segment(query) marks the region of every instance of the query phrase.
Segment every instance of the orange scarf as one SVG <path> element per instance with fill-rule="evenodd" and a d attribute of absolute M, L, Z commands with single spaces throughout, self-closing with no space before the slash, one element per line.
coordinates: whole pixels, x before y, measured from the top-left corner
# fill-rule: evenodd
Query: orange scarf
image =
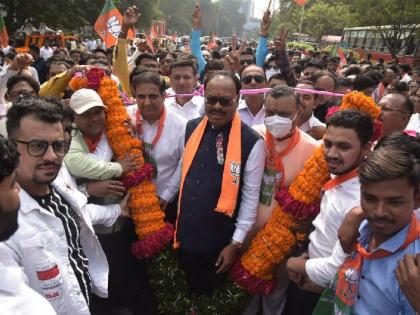
<path fill-rule="evenodd" d="M 338 273 L 337 285 L 335 293 L 336 303 L 336 307 L 346 311 L 352 308 L 356 300 L 358 289 L 359 278 L 362 270 L 364 260 L 378 259 L 393 255 L 393 253 L 382 249 L 373 252 L 369 252 L 361 245 L 357 242 L 356 247 L 356 253 L 348 257 L 340 269 Z M 396 251 L 397 252 L 404 249 L 420 237 L 420 225 L 415 215 L 413 214 L 409 229 L 405 241 Z M 345 311 L 343 314 L 347 314 Z M 353 273 L 354 277 L 351 276 Z"/>
<path fill-rule="evenodd" d="M 85 142 L 88 147 L 90 153 L 92 153 L 96 150 L 97 146 L 100 141 L 102 137 L 102 134 L 100 135 L 94 139 L 91 138 L 84 135 L 84 140 Z"/>
<path fill-rule="evenodd" d="M 166 118 L 166 110 L 164 106 L 163 109 L 163 110 L 159 120 L 159 124 L 157 133 L 154 138 L 151 144 L 152 144 L 153 148 L 156 145 L 159 140 L 163 130 L 164 125 Z M 142 127 L 141 129 L 142 118 L 139 110 L 137 108 L 136 115 L 136 126 L 137 132 L 139 136 L 142 134 Z"/>
<path fill-rule="evenodd" d="M 353 169 L 347 173 L 340 175 L 339 175 L 334 178 L 330 180 L 323 186 L 323 190 L 325 191 L 333 188 L 343 183 L 348 180 L 358 176 L 358 174 L 357 169 Z"/>
<path fill-rule="evenodd" d="M 223 213 L 228 216 L 232 217 L 236 208 L 237 196 L 238 196 L 240 179 L 241 163 L 241 120 L 239 115 L 237 112 L 232 121 L 224 167 L 221 192 L 215 211 Z M 182 198 L 183 188 L 186 176 L 193 161 L 206 128 L 208 119 L 205 115 L 203 119 L 192 134 L 186 144 L 184 152 L 182 168 L 182 173 L 179 197 L 178 202 L 178 214 L 176 223 L 175 240 L 175 247 L 180 246 L 177 243 L 176 238 L 179 218 L 181 211 L 180 207 Z"/>
<path fill-rule="evenodd" d="M 287 154 L 291 152 L 300 141 L 301 135 L 300 131 L 296 127 L 293 134 L 287 141 L 286 147 L 280 152 L 276 152 L 275 147 L 275 141 L 274 137 L 266 130 L 266 144 L 268 152 L 267 159 L 267 165 L 273 162 L 275 167 L 276 171 L 282 174 L 281 181 L 277 186 L 278 186 L 276 190 L 285 187 L 286 176 L 285 175 L 284 168 L 283 159 Z"/>

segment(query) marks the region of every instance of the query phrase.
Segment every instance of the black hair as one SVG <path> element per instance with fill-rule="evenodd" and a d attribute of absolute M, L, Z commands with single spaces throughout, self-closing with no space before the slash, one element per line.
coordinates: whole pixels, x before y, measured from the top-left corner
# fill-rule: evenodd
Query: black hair
<path fill-rule="evenodd" d="M 39 120 L 48 123 L 52 124 L 57 122 L 61 122 L 63 116 L 62 113 L 62 109 L 58 107 L 56 103 L 42 98 L 36 97 L 30 97 L 21 99 L 8 110 L 7 115 L 6 127 L 9 138 L 13 138 L 21 126 L 21 120 L 25 117 L 31 115 L 35 116 Z"/>
<path fill-rule="evenodd" d="M 344 74 L 346 77 L 352 75 L 359 75 L 363 72 L 362 71 L 360 67 L 356 65 L 351 65 L 353 66 L 348 67 Z"/>
<path fill-rule="evenodd" d="M 149 72 L 151 71 L 145 68 L 137 67 L 136 67 L 130 72 L 129 79 L 130 87 L 131 85 L 133 77 L 143 73 L 145 72 Z"/>
<path fill-rule="evenodd" d="M 208 83 L 216 77 L 220 76 L 229 78 L 234 82 L 235 86 L 236 94 L 238 95 L 240 91 L 241 87 L 241 83 L 238 77 L 230 72 L 226 71 L 218 71 L 218 72 L 210 74 L 205 80 L 203 84 L 204 84 L 205 91 L 208 84 Z"/>
<path fill-rule="evenodd" d="M 63 65 L 68 69 L 72 68 L 71 67 L 70 64 L 68 60 L 64 59 L 61 57 L 52 57 L 50 58 L 49 58 L 46 64 L 46 73 L 49 74 L 50 69 L 52 65 Z"/>
<path fill-rule="evenodd" d="M 174 68 L 185 67 L 191 67 L 193 70 L 193 74 L 196 75 L 197 75 L 197 66 L 191 59 L 181 58 L 172 63 L 170 66 L 170 73 L 172 73 L 172 71 Z"/>
<path fill-rule="evenodd" d="M 283 81 L 287 82 L 287 78 L 284 74 L 280 73 L 275 73 L 277 74 L 272 75 L 268 81 L 269 84 L 272 80 L 276 79 L 277 80 L 285 80 Z"/>
<path fill-rule="evenodd" d="M 410 73 L 411 71 L 411 66 L 407 64 L 400 64 L 399 67 L 404 73 Z"/>
<path fill-rule="evenodd" d="M 375 148 L 375 150 L 369 154 L 366 160 L 362 162 L 358 169 L 360 182 L 363 183 L 371 183 L 380 182 L 386 180 L 391 180 L 406 177 L 410 186 L 414 187 L 415 192 L 418 192 L 418 187 L 420 180 L 420 141 L 418 137 L 412 137 L 400 132 L 394 132 L 382 139 Z"/>
<path fill-rule="evenodd" d="M 211 52 L 211 56 L 212 60 L 220 60 L 222 58 L 221 54 L 219 50 L 214 50 Z"/>
<path fill-rule="evenodd" d="M 141 54 L 136 58 L 135 63 L 135 65 L 138 67 L 141 63 L 143 59 L 149 59 L 153 60 L 157 62 L 157 57 L 154 55 L 146 52 Z"/>
<path fill-rule="evenodd" d="M 150 71 L 146 71 L 136 75 L 132 77 L 131 82 L 131 87 L 133 91 L 134 91 L 137 86 L 141 84 L 152 84 L 158 87 L 161 95 L 165 93 L 166 88 L 166 84 L 162 77 L 158 74 Z"/>
<path fill-rule="evenodd" d="M 70 51 L 69 55 L 71 56 L 72 54 L 76 54 L 76 53 L 81 55 L 82 57 L 82 51 L 78 49 L 74 49 Z"/>
<path fill-rule="evenodd" d="M 212 59 L 207 62 L 205 67 L 204 69 L 204 73 L 207 73 L 208 71 L 217 70 L 222 70 L 224 69 L 224 65 L 223 61 L 219 60 L 216 60 Z"/>
<path fill-rule="evenodd" d="M 345 87 L 350 89 L 354 88 L 353 87 L 352 81 L 348 78 L 337 78 L 335 86 L 335 90 L 336 89 L 339 87 Z"/>
<path fill-rule="evenodd" d="M 19 163 L 19 154 L 14 144 L 1 135 L 0 136 L 0 182 L 2 182 L 6 177 L 10 176 L 17 167 Z"/>
<path fill-rule="evenodd" d="M 304 66 L 303 65 L 303 69 L 310 68 L 308 67 L 313 67 L 319 69 L 319 70 L 323 70 L 323 65 L 320 63 L 313 60 L 309 60 L 311 61 L 306 62 Z"/>
<path fill-rule="evenodd" d="M 106 55 L 107 55 L 107 54 L 106 50 L 105 50 L 101 48 L 97 48 L 91 51 L 93 54 L 94 54 L 98 52 L 100 52 Z"/>
<path fill-rule="evenodd" d="M 33 44 L 30 44 L 29 46 L 29 50 L 32 51 L 37 52 L 35 53 L 40 54 L 40 48 L 37 46 Z"/>
<path fill-rule="evenodd" d="M 39 83 L 31 76 L 26 76 L 21 74 L 17 74 L 9 78 L 7 82 L 7 92 L 8 92 L 17 84 L 21 82 L 25 82 L 29 84 L 34 91 L 36 95 L 39 95 L 40 87 Z"/>
<path fill-rule="evenodd" d="M 16 56 L 16 52 L 10 51 L 9 52 L 5 54 L 4 58 L 9 58 L 7 59 L 13 60 Z"/>
<path fill-rule="evenodd" d="M 297 107 L 300 107 L 300 103 L 298 98 L 294 92 L 295 91 L 288 86 L 286 85 L 278 85 L 276 86 L 275 86 L 266 94 L 266 98 L 270 97 L 269 96 L 275 99 L 277 99 L 281 97 L 291 97 L 295 100 Z"/>
<path fill-rule="evenodd" d="M 297 63 L 291 66 L 291 67 L 295 72 L 300 73 L 301 73 L 303 69 L 301 65 Z"/>
<path fill-rule="evenodd" d="M 340 110 L 327 119 L 327 128 L 330 126 L 351 129 L 355 131 L 359 140 L 363 146 L 369 142 L 373 134 L 374 130 L 374 126 L 372 118 L 368 114 L 355 110 Z"/>
<path fill-rule="evenodd" d="M 383 76 L 381 72 L 382 71 L 376 70 L 370 70 L 365 73 L 365 75 L 371 78 L 375 83 L 375 85 L 377 85 L 383 80 Z"/>
<path fill-rule="evenodd" d="M 370 88 L 375 87 L 376 85 L 374 81 L 370 76 L 364 75 L 358 75 L 353 81 L 353 89 L 357 91 L 361 91 Z"/>

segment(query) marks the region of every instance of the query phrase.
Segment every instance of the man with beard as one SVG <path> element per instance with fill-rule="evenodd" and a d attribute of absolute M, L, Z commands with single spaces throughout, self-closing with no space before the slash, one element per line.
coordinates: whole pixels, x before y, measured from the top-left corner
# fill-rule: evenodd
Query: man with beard
<path fill-rule="evenodd" d="M 371 147 L 370 139 L 373 133 L 373 123 L 370 116 L 354 110 L 344 110 L 336 113 L 328 119 L 326 133 L 324 137 L 324 154 L 332 179 L 323 186 L 324 194 L 321 202 L 319 214 L 312 223 L 315 229 L 309 236 L 310 241 L 307 255 L 306 253 L 299 257 L 290 258 L 287 262 L 287 266 L 291 280 L 300 284 L 303 275 L 308 275 L 310 279 L 316 279 L 324 274 L 323 265 L 317 264 L 316 258 L 330 257 L 338 240 L 337 232 L 347 213 L 360 204 L 360 185 L 357 175 L 357 168 L 369 152 Z M 319 294 L 300 290 L 296 287 L 291 287 L 290 299 L 286 310 L 291 314 L 311 314 L 319 298 Z M 306 302 L 303 306 L 301 302 L 303 298 Z M 341 256 L 345 255 L 341 250 Z"/>
<path fill-rule="evenodd" d="M 106 258 L 92 228 L 92 224 L 109 220 L 115 220 L 119 212 L 107 212 L 97 209 L 95 217 L 90 211 L 81 211 L 86 202 L 80 198 L 72 187 L 53 184 L 60 169 L 66 149 L 62 123 L 62 111 L 57 105 L 46 100 L 35 98 L 27 98 L 12 106 L 7 115 L 7 130 L 10 140 L 16 144 L 20 157 L 20 163 L 16 170 L 16 180 L 22 188 L 20 192 L 21 208 L 19 215 L 19 230 L 6 242 L 11 258 L 8 263 L 23 266 L 30 286 L 45 297 L 59 314 L 90 314 L 89 303 L 92 293 L 107 297 L 108 277 L 108 266 Z"/>
<path fill-rule="evenodd" d="M 240 248 L 255 221 L 260 187 L 265 155 L 264 143 L 252 129 L 242 122 L 236 112 L 240 87 L 240 83 L 237 77 L 227 72 L 219 72 L 211 76 L 204 82 L 205 90 L 205 106 L 206 116 L 189 121 L 186 128 L 186 145 L 184 151 L 178 213 L 175 238 L 175 245 L 180 248 L 181 267 L 185 270 L 190 293 L 193 297 L 203 295 L 212 296 L 214 292 L 221 284 L 236 258 Z"/>
<path fill-rule="evenodd" d="M 15 170 L 19 162 L 19 156 L 15 146 L 10 142 L 0 135 L 0 236 L 0 242 L 6 241 L 15 233 L 18 228 L 18 211 L 20 207 L 19 193 L 20 188 L 16 181 L 16 175 Z M 4 266 L 0 263 L 0 313 L 21 315 L 32 314 L 55 314 L 55 312 L 49 303 L 25 284 L 21 268 L 15 267 Z M 0 243 L 0 253 L 4 262 L 8 253 L 3 251 L 4 244 Z"/>

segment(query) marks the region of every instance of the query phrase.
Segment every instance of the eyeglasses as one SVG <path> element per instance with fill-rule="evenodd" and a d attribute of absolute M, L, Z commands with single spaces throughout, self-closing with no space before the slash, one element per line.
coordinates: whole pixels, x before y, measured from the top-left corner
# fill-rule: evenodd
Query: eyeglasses
<path fill-rule="evenodd" d="M 384 112 L 390 112 L 388 113 L 394 112 L 398 112 L 403 115 L 409 115 L 409 113 L 404 112 L 400 110 L 392 108 L 393 107 L 383 105 L 382 107 L 381 105 L 381 111 Z"/>
<path fill-rule="evenodd" d="M 65 128 L 64 131 L 65 132 L 71 135 L 71 137 L 75 137 L 77 135 L 78 131 L 78 129 L 70 126 L 70 127 Z"/>
<path fill-rule="evenodd" d="M 253 80 L 258 84 L 259 84 L 265 81 L 265 80 L 264 76 L 260 75 L 250 75 L 242 78 L 242 82 L 245 84 L 250 84 L 252 81 Z"/>
<path fill-rule="evenodd" d="M 60 140 L 54 141 L 51 143 L 41 140 L 33 140 L 28 142 L 15 139 L 11 141 L 19 143 L 26 144 L 28 154 L 34 157 L 39 157 L 44 155 L 50 145 L 52 146 L 53 150 L 56 155 L 61 157 L 65 155 L 66 147 L 65 141 L 64 140 Z"/>
<path fill-rule="evenodd" d="M 232 99 L 228 98 L 221 98 L 209 96 L 204 98 L 206 99 L 205 100 L 206 104 L 214 106 L 215 105 L 218 103 L 223 107 L 228 107 L 232 105 L 232 104 L 236 99 L 237 98 Z"/>
<path fill-rule="evenodd" d="M 268 64 L 266 67 L 267 70 L 271 70 L 272 69 L 276 71 L 278 71 L 280 68 L 276 65 L 272 65 Z"/>
<path fill-rule="evenodd" d="M 240 64 L 243 65 L 250 65 L 255 63 L 255 61 L 253 60 L 248 60 L 244 59 L 246 60 L 240 60 Z"/>

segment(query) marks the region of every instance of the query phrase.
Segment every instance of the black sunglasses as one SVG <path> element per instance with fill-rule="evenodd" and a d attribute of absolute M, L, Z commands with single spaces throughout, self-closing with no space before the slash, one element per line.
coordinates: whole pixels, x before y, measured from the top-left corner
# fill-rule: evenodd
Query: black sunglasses
<path fill-rule="evenodd" d="M 237 98 L 232 99 L 228 98 L 221 98 L 209 96 L 207 97 L 205 97 L 205 103 L 213 106 L 217 104 L 218 103 L 223 107 L 227 107 L 231 106 L 236 99 Z"/>
<path fill-rule="evenodd" d="M 250 84 L 252 81 L 253 80 L 257 83 L 259 84 L 265 81 L 265 80 L 264 76 L 260 75 L 250 75 L 242 78 L 242 82 L 245 84 Z"/>

